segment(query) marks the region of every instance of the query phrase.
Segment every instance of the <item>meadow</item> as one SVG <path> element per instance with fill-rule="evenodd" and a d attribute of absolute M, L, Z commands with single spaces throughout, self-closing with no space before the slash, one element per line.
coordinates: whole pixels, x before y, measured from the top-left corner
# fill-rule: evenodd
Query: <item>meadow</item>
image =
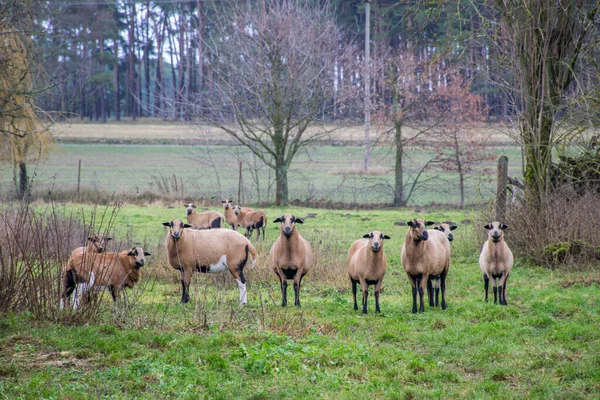
<path fill-rule="evenodd" d="M 483 286 L 477 258 L 484 237 L 478 211 L 458 211 L 432 208 L 419 215 L 410 209 L 386 210 L 335 210 L 267 207 L 266 211 L 270 221 L 286 211 L 307 219 L 298 228 L 317 252 L 316 269 L 303 281 L 302 308 L 282 308 L 278 281 L 266 263 L 268 251 L 278 234 L 278 224 L 269 223 L 265 242 L 253 240 L 259 252 L 258 267 L 247 271 L 249 306 L 238 308 L 238 290 L 230 275 L 210 276 L 196 274 L 191 287 L 192 300 L 186 305 L 179 304 L 181 294 L 176 271 L 166 265 L 163 245 L 166 231 L 161 222 L 184 215 L 184 208 L 161 205 L 136 206 L 124 203 L 119 210 L 112 229 L 115 237 L 128 239 L 112 244 L 117 248 L 140 242 L 152 253 L 141 283 L 128 293 L 128 308 L 121 301 L 114 308 L 106 293 L 101 301 L 105 309 L 96 322 L 71 325 L 36 320 L 29 313 L 0 316 L 0 398 L 250 398 L 254 399 L 297 398 L 598 398 L 600 391 L 600 298 L 598 270 L 553 270 L 532 266 L 518 258 L 507 288 L 508 307 L 483 302 Z M 423 314 L 411 314 L 410 285 L 400 264 L 400 249 L 407 227 L 396 223 L 418 216 L 431 220 L 451 220 L 460 224 L 455 232 L 448 286 L 448 310 L 428 307 Z M 389 263 L 381 298 L 382 314 L 375 314 L 372 301 L 367 316 L 354 311 L 345 262 L 346 250 L 355 239 L 376 228 L 392 237 L 384 244 Z M 91 206 L 58 205 L 59 214 L 90 213 Z M 518 226 L 507 230 L 507 241 L 518 232 Z M 42 211 L 48 205 L 38 204 L 35 209 Z"/>

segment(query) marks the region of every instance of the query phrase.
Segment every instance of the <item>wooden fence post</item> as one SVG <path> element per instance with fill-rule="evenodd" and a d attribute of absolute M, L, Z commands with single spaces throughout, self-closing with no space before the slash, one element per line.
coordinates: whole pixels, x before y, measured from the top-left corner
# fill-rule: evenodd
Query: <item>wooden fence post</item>
<path fill-rule="evenodd" d="M 80 191 L 80 186 L 81 168 L 81 160 L 79 160 L 78 164 L 78 168 L 77 185 L 77 194 L 79 197 Z"/>
<path fill-rule="evenodd" d="M 495 202 L 495 217 L 494 217 L 496 221 L 504 222 L 506 211 L 506 206 L 507 196 L 506 196 L 508 176 L 508 159 L 506 156 L 502 156 L 498 159 L 497 174 L 497 192 Z"/>

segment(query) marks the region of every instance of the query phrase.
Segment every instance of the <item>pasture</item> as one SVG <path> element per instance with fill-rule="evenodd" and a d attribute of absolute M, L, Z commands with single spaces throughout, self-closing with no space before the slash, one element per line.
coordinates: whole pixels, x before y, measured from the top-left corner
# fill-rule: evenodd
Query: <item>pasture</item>
<path fill-rule="evenodd" d="M 518 258 L 507 288 L 508 307 L 483 302 L 483 286 L 477 259 L 483 239 L 480 223 L 462 224 L 455 232 L 448 286 L 448 310 L 428 308 L 423 314 L 411 314 L 410 284 L 400 264 L 400 249 L 407 227 L 394 224 L 417 216 L 413 210 L 329 210 L 292 207 L 265 209 L 270 221 L 286 211 L 307 219 L 298 228 L 317 253 L 317 267 L 302 283 L 302 308 L 281 308 L 279 284 L 265 261 L 270 247 L 278 235 L 278 224 L 269 223 L 265 242 L 253 240 L 259 253 L 258 267 L 247 270 L 249 305 L 239 309 L 237 287 L 229 275 L 210 276 L 195 274 L 190 293 L 192 300 L 186 305 L 179 304 L 181 293 L 177 272 L 166 265 L 164 250 L 165 229 L 160 223 L 184 215 L 184 207 L 169 208 L 157 205 L 137 206 L 125 204 L 119 211 L 113 227 L 115 237 L 126 238 L 112 249 L 140 242 L 152 253 L 141 283 L 129 292 L 129 308 L 120 303 L 114 309 L 106 293 L 101 303 L 106 307 L 97 322 L 73 326 L 33 320 L 31 315 L 3 315 L 0 320 L 0 392 L 4 398 L 77 398 L 100 397 L 139 398 L 495 398 L 598 398 L 600 391 L 600 297 L 598 271 L 556 271 L 530 266 Z M 346 249 L 355 239 L 376 228 L 392 237 L 384 246 L 389 260 L 381 297 L 382 314 L 375 314 L 371 295 L 367 316 L 354 311 L 345 263 Z M 476 220 L 478 213 L 433 209 L 418 215 L 429 220 Z M 81 205 L 57 206 L 61 213 L 81 212 Z M 519 232 L 516 227 L 507 231 L 507 241 Z M 89 206 L 82 209 L 89 216 Z"/>

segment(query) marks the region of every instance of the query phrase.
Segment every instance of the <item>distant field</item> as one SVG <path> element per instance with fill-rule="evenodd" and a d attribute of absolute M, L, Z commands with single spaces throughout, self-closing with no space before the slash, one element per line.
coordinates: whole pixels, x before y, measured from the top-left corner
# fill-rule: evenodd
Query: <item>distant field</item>
<path fill-rule="evenodd" d="M 137 197 L 147 192 L 179 198 L 237 198 L 239 177 L 239 160 L 243 162 L 243 203 L 272 202 L 275 196 L 274 174 L 245 148 L 234 144 L 221 132 L 210 130 L 206 138 L 198 141 L 201 130 L 188 124 L 159 122 L 154 124 L 140 123 L 98 124 L 85 123 L 56 125 L 53 129 L 59 141 L 49 158 L 36 165 L 29 164 L 30 175 L 34 176 L 33 187 L 35 193 L 74 191 L 77 186 L 77 161 L 82 160 L 81 190 Z M 289 171 L 289 196 L 291 200 L 356 204 L 391 202 L 394 176 L 394 151 L 391 145 L 381 142 L 372 150 L 372 168 L 366 175 L 362 170 L 364 151 L 361 142 L 363 133 L 361 126 L 338 129 L 334 134 L 339 138 L 316 144 L 299 152 Z M 434 167 L 421 176 L 422 186 L 417 187 L 408 204 L 425 205 L 434 203 L 457 204 L 460 199 L 457 174 L 446 172 Z M 467 177 L 467 204 L 492 197 L 495 186 L 495 161 L 489 161 Z M 488 149 L 495 156 L 505 155 L 509 157 L 510 176 L 519 176 L 521 172 L 520 148 L 506 143 L 508 137 L 504 136 Z M 431 153 L 419 148 L 407 148 L 406 153 L 405 182 L 409 184 L 416 171 L 431 158 Z M 0 188 L 4 193 L 13 190 L 12 173 L 9 165 L 3 163 L 0 167 Z M 498 132 L 493 126 L 488 133 Z"/>

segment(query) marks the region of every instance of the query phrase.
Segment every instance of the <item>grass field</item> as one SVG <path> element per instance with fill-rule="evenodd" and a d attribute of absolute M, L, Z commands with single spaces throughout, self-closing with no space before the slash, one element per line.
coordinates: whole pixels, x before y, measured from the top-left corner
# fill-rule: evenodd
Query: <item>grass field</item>
<path fill-rule="evenodd" d="M 237 308 L 238 290 L 230 276 L 196 276 L 191 289 L 192 302 L 182 306 L 178 303 L 181 294 L 175 271 L 164 266 L 164 250 L 160 246 L 166 233 L 160 222 L 184 215 L 184 209 L 155 206 L 143 207 L 124 205 L 114 223 L 117 237 L 129 232 L 133 241 L 145 242 L 153 255 L 142 282 L 130 295 L 130 309 L 121 304 L 114 310 L 106 297 L 107 311 L 98 323 L 75 326 L 37 322 L 27 315 L 5 315 L 0 318 L 0 398 L 241 398 L 262 399 L 285 398 L 569 398 L 598 398 L 600 394 L 600 293 L 598 270 L 560 272 L 528 266 L 518 259 L 508 284 L 506 307 L 483 302 L 483 289 L 477 259 L 482 240 L 479 225 L 462 225 L 456 230 L 448 286 L 448 310 L 426 308 L 426 313 L 411 315 L 410 285 L 400 264 L 400 247 L 407 228 L 393 224 L 416 216 L 409 210 L 379 210 L 369 211 L 267 208 L 267 214 L 271 220 L 288 210 L 307 219 L 299 229 L 319 254 L 315 270 L 303 281 L 301 309 L 280 307 L 279 285 L 265 263 L 268 250 L 278 234 L 276 223 L 268 226 L 266 242 L 256 242 L 259 253 L 259 267 L 248 271 L 249 306 Z M 375 228 L 392 236 L 385 246 L 389 264 L 381 297 L 382 314 L 375 314 L 372 302 L 366 317 L 353 311 L 349 283 L 346 277 L 345 252 L 352 241 Z M 433 220 L 477 218 L 475 213 L 440 210 L 420 216 Z M 68 214 L 80 206 L 60 206 Z M 509 228 L 507 241 L 518 230 Z"/>
<path fill-rule="evenodd" d="M 29 172 L 33 179 L 33 191 L 39 195 L 64 192 L 74 195 L 77 185 L 78 161 L 82 161 L 81 178 L 81 190 L 85 192 L 102 192 L 118 196 L 138 197 L 148 192 L 177 199 L 188 198 L 237 198 L 239 177 L 239 161 L 243 161 L 243 203 L 273 202 L 275 196 L 274 173 L 256 159 L 244 148 L 236 146 L 213 131 L 205 140 L 191 144 L 194 137 L 198 137 L 199 127 L 181 124 L 81 124 L 69 125 L 58 124 L 53 131 L 60 141 L 48 159 L 37 164 L 29 163 Z M 394 172 L 394 153 L 389 144 L 382 144 L 372 150 L 372 169 L 367 175 L 362 172 L 364 150 L 360 144 L 359 128 L 341 128 L 331 140 L 308 147 L 298 154 L 289 171 L 289 199 L 314 204 L 328 202 L 340 204 L 357 204 L 390 203 L 392 199 Z M 422 175 L 420 184 L 408 202 L 413 205 L 444 204 L 457 204 L 460 200 L 457 174 L 434 167 Z M 494 190 L 495 161 L 490 160 L 467 176 L 466 201 L 471 204 L 491 197 Z M 509 144 L 508 137 L 494 128 L 485 128 L 486 132 L 497 139 L 489 150 L 494 156 L 505 155 L 509 157 L 509 174 L 518 177 L 521 173 L 521 157 L 519 148 Z M 406 157 L 405 183 L 409 184 L 416 173 L 431 157 L 431 152 L 416 148 L 407 150 Z M 11 166 L 3 163 L 0 167 L 0 190 L 5 194 L 14 189 Z"/>

